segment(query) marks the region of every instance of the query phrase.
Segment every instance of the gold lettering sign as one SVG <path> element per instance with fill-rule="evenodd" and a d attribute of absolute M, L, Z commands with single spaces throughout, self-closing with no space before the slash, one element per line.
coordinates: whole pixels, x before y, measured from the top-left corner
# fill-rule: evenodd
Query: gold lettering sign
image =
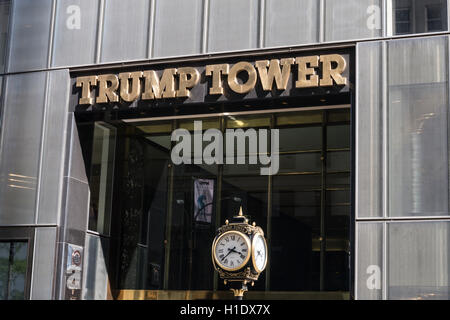
<path fill-rule="evenodd" d="M 285 90 L 289 87 L 290 79 L 294 76 L 293 86 L 298 89 L 315 87 L 344 86 L 348 85 L 348 80 L 343 74 L 347 67 L 347 63 L 344 57 L 338 54 L 329 54 L 266 60 L 258 60 L 253 63 L 246 61 L 241 61 L 234 64 L 214 64 L 205 66 L 205 77 L 210 80 L 207 95 L 221 95 L 225 94 L 224 82 L 232 93 L 245 94 L 255 89 L 259 81 L 262 91 Z M 76 79 L 76 87 L 81 88 L 81 96 L 78 103 L 85 106 L 95 103 L 92 94 L 93 89 L 97 88 L 95 102 L 99 103 L 119 102 L 119 97 L 126 102 L 132 102 L 139 99 L 146 100 L 177 98 L 191 98 L 191 92 L 200 82 L 201 78 L 199 70 L 194 67 L 182 67 L 178 68 L 168 68 L 161 71 L 150 70 L 113 74 L 108 74 L 93 76 L 81 76 Z"/>

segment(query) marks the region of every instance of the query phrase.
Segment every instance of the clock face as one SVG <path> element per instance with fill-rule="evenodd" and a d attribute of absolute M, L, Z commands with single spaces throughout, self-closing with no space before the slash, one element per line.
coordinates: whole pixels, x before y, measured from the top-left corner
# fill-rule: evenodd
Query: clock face
<path fill-rule="evenodd" d="M 267 247 L 266 242 L 264 238 L 261 234 L 257 233 L 253 238 L 252 253 L 253 264 L 256 270 L 256 271 L 261 272 L 264 270 L 267 262 Z"/>
<path fill-rule="evenodd" d="M 217 240 L 213 249 L 214 258 L 216 262 L 219 266 L 225 270 L 230 271 L 234 271 L 238 270 L 244 266 L 248 261 L 250 257 L 250 242 L 247 236 L 239 232 L 233 231 L 228 231 L 221 235 Z"/>

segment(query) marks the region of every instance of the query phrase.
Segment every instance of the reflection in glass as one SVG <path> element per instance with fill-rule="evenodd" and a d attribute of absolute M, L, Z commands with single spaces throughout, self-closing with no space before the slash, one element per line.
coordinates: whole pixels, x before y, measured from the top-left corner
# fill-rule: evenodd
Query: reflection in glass
<path fill-rule="evenodd" d="M 448 37 L 435 37 L 420 41 L 412 40 L 402 40 L 389 43 L 389 71 L 388 119 L 389 189 L 389 215 L 394 216 L 437 216 L 448 215 L 448 85 L 447 72 L 448 62 L 440 57 L 447 56 Z M 427 61 L 427 70 L 422 69 L 420 62 Z"/>
<path fill-rule="evenodd" d="M 388 286 L 388 299 L 435 300 L 448 300 L 450 297 L 450 285 L 448 276 L 449 272 L 449 244 L 450 226 L 449 222 L 443 221 L 428 221 L 424 222 L 412 222 L 390 223 L 388 225 Z"/>
<path fill-rule="evenodd" d="M 27 242 L 0 242 L 0 300 L 23 300 L 25 297 L 25 284 L 27 265 L 27 252 L 28 246 Z"/>
<path fill-rule="evenodd" d="M 105 235 L 109 234 L 109 228 L 112 202 L 113 180 L 116 129 L 104 123 L 96 123 L 94 127 L 94 133 L 90 177 L 90 188 L 91 194 L 89 220 L 89 230 L 95 231 Z"/>
<path fill-rule="evenodd" d="M 348 272 L 350 204 L 350 138 L 348 110 L 335 111 L 291 114 L 276 116 L 276 122 L 280 132 L 280 173 L 273 177 L 272 185 L 271 242 L 270 290 L 302 291 L 321 291 L 348 290 Z M 285 261 L 289 261 L 290 265 L 294 265 L 296 272 L 284 273 Z M 313 121 L 302 121 L 306 115 Z"/>
<path fill-rule="evenodd" d="M 108 198 L 111 172 L 115 174 L 111 230 L 111 254 L 117 276 L 116 289 L 176 290 L 190 290 L 227 291 L 227 287 L 215 276 L 211 258 L 211 244 L 217 228 L 239 212 L 240 206 L 250 222 L 263 228 L 268 239 L 270 263 L 251 291 L 348 291 L 348 250 L 350 207 L 350 150 L 349 109 L 339 110 L 297 112 L 251 115 L 226 115 L 195 120 L 202 121 L 202 134 L 213 128 L 225 135 L 228 130 L 242 130 L 279 129 L 279 150 L 256 150 L 251 150 L 251 138 L 245 138 L 244 164 L 237 164 L 237 148 L 234 142 L 234 164 L 226 163 L 213 164 L 195 163 L 195 131 L 194 120 L 151 121 L 140 123 L 96 123 L 89 127 L 91 131 L 90 180 L 92 196 L 91 205 L 98 206 Z M 171 141 L 171 133 L 179 127 L 191 134 L 182 137 L 190 140 L 190 149 L 186 155 L 193 163 L 172 163 L 171 153 L 180 141 Z M 256 151 L 256 155 L 279 152 L 280 168 L 278 174 L 273 176 L 261 175 L 260 169 L 266 166 L 259 162 L 248 164 Z M 212 142 L 202 140 L 202 150 Z M 296 272 L 285 272 L 289 263 Z M 116 142 L 115 156 L 113 147 L 114 131 Z M 226 153 L 226 138 L 222 142 Z"/>

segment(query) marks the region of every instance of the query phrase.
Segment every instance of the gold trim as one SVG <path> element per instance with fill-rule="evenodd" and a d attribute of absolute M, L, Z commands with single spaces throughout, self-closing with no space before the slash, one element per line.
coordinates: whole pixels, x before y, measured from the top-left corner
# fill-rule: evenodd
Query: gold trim
<path fill-rule="evenodd" d="M 241 269 L 247 264 L 250 259 L 251 253 L 251 243 L 249 238 L 245 233 L 238 231 L 234 230 L 230 230 L 230 231 L 225 232 L 216 238 L 213 243 L 212 254 L 213 260 L 217 266 L 226 271 L 236 271 Z M 217 258 L 215 252 L 216 246 L 220 239 L 229 234 L 236 234 L 244 238 L 244 240 L 246 243 L 248 248 L 247 255 L 243 263 L 238 266 L 239 267 L 233 268 L 229 268 L 222 265 Z"/>
<path fill-rule="evenodd" d="M 231 288 L 230 289 L 233 293 L 235 297 L 243 297 L 244 293 L 244 292 L 249 291 L 245 288 L 237 289 Z"/>
<path fill-rule="evenodd" d="M 112 290 L 111 295 L 111 299 L 118 300 L 200 300 L 214 300 L 218 299 L 221 300 L 232 299 L 233 296 L 230 290 L 222 290 L 218 291 L 206 290 L 144 290 L 123 289 L 119 290 Z M 310 291 L 258 291 L 250 290 L 245 293 L 246 300 L 262 300 L 266 299 L 273 300 L 349 300 L 350 296 L 349 292 L 337 291 L 328 292 Z"/>
<path fill-rule="evenodd" d="M 264 237 L 261 233 L 258 232 L 254 234 L 252 241 L 252 261 L 254 269 L 259 273 L 260 273 L 265 270 L 267 264 L 268 258 L 268 251 L 266 239 Z M 265 260 L 264 265 L 261 270 L 257 267 L 255 260 L 255 253 L 254 251 L 255 247 L 255 243 L 256 239 L 259 235 L 263 240 L 265 248 Z"/>

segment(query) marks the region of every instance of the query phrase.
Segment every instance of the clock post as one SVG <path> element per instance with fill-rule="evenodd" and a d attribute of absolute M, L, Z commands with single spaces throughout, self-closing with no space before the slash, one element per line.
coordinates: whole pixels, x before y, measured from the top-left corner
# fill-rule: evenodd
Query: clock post
<path fill-rule="evenodd" d="M 237 300 L 242 300 L 248 284 L 253 285 L 255 281 L 259 278 L 260 273 L 264 271 L 267 263 L 267 246 L 263 231 L 261 227 L 256 226 L 255 222 L 249 224 L 247 218 L 243 215 L 241 207 L 238 215 L 233 217 L 230 221 L 226 220 L 224 225 L 218 228 L 217 232 L 212 244 L 212 262 L 215 269 L 219 274 L 220 278 L 224 280 L 224 284 L 228 285 Z"/>

